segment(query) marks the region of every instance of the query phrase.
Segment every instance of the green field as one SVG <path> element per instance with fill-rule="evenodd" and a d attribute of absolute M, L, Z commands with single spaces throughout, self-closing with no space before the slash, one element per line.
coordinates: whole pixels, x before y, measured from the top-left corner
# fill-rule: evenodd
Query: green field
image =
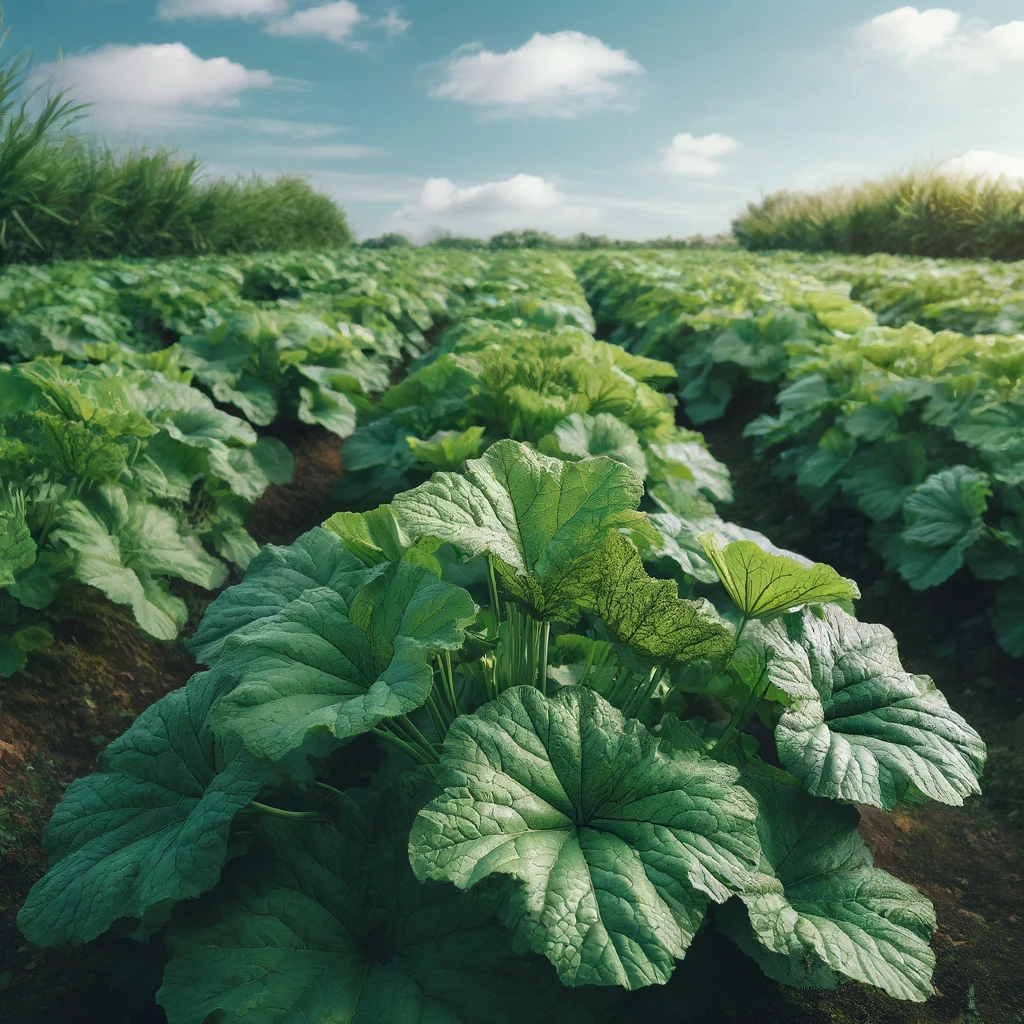
<path fill-rule="evenodd" d="M 1024 268 L 1021 264 L 710 249 L 571 251 L 402 247 L 10 266 L 0 274 L 0 998 L 7 1022 L 425 1022 L 690 1020 L 702 1022 L 1011 1022 L 1024 1020 L 1019 965 L 1024 594 Z"/>

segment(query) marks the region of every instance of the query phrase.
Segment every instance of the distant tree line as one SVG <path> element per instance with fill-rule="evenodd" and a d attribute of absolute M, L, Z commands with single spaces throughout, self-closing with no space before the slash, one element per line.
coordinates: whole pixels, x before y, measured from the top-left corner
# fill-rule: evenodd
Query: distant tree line
<path fill-rule="evenodd" d="M 444 249 L 479 250 L 520 249 L 525 248 L 555 250 L 628 249 L 640 248 L 651 249 L 738 248 L 735 238 L 730 233 L 707 236 L 698 234 L 684 238 L 663 237 L 641 241 L 617 239 L 602 235 L 578 233 L 568 237 L 560 238 L 550 233 L 528 229 L 502 232 L 487 238 L 481 238 L 444 234 L 426 243 L 427 247 Z M 392 232 L 367 239 L 360 243 L 363 248 L 384 249 L 414 244 L 405 235 Z"/>

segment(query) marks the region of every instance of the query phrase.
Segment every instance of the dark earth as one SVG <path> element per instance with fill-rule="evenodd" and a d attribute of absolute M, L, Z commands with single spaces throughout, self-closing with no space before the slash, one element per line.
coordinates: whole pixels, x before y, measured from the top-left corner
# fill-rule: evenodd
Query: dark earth
<path fill-rule="evenodd" d="M 812 515 L 742 437 L 742 426 L 770 404 L 763 391 L 738 396 L 725 421 L 703 428 L 712 452 L 731 468 L 738 498 L 722 515 L 767 534 L 774 542 L 830 564 L 858 581 L 864 594 L 857 617 L 886 624 L 895 631 L 906 669 L 931 674 L 954 708 L 981 732 L 990 749 L 982 794 L 958 809 L 935 804 L 903 807 L 889 814 L 863 807 L 862 832 L 879 865 L 918 887 L 934 902 L 938 914 L 936 995 L 925 1004 L 902 1003 L 854 982 L 833 993 L 786 989 L 766 980 L 752 962 L 712 934 L 700 937 L 668 985 L 624 996 L 602 991 L 598 1002 L 618 1019 L 731 1024 L 1024 1024 L 1024 878 L 1024 719 L 1024 691 L 1019 663 L 999 654 L 975 609 L 984 606 L 970 583 L 957 577 L 954 584 L 920 594 L 891 579 L 867 544 L 867 523 L 855 512 Z M 116 938 L 108 937 L 72 950 L 32 949 L 20 936 L 14 918 L 30 886 L 45 871 L 40 832 L 66 784 L 94 769 L 96 754 L 152 702 L 185 683 L 195 665 L 181 644 L 148 642 L 139 636 L 126 612 L 85 589 L 68 597 L 53 647 L 35 655 L 26 670 L 0 684 L 0 1023 L 8 1024 L 157 1024 L 163 1013 L 129 994 L 146 988 L 147 965 L 122 966 L 117 976 L 122 993 L 114 990 Z M 253 511 L 249 526 L 258 542 L 288 543 L 332 513 L 331 489 L 343 475 L 338 440 L 323 430 L 301 426 L 280 435 L 296 455 L 295 483 L 272 487 Z M 191 632 L 213 595 L 187 586 L 178 591 L 192 608 Z"/>

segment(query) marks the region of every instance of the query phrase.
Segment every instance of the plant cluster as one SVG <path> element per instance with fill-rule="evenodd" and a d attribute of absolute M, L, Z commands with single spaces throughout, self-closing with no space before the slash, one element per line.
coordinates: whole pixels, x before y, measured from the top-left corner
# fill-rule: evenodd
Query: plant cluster
<path fill-rule="evenodd" d="M 665 982 L 702 929 L 715 927 L 786 984 L 834 988 L 851 978 L 919 1002 L 931 994 L 933 910 L 922 894 L 873 866 L 852 801 L 889 809 L 899 801 L 933 799 L 956 805 L 976 790 L 985 746 L 925 677 L 904 671 L 890 631 L 855 619 L 856 584 L 831 570 L 710 531 L 698 537 L 705 577 L 686 575 L 687 595 L 646 571 L 642 553 L 668 544 L 637 506 L 644 492 L 640 474 L 607 456 L 567 462 L 502 439 L 458 473 L 443 472 L 369 513 L 340 513 L 287 548 L 265 547 L 242 580 L 213 602 L 189 645 L 206 669 L 146 711 L 103 755 L 98 772 L 69 786 L 44 835 L 52 867 L 31 891 L 18 920 L 29 940 L 49 944 L 89 941 L 125 918 L 137 921 L 136 938 L 169 951 L 158 998 L 172 1024 L 197 1024 L 210 1018 L 303 1021 L 600 1019 L 609 1005 L 569 991 L 584 985 L 634 989 Z M 344 788 L 346 755 L 376 768 L 367 788 Z M 761 742 L 746 728 L 759 720 Z"/>
<path fill-rule="evenodd" d="M 225 582 L 228 562 L 245 569 L 259 549 L 242 524 L 249 509 L 270 484 L 290 481 L 294 464 L 286 447 L 272 438 L 260 438 L 248 423 L 226 412 L 170 370 L 131 370 L 114 365 L 76 369 L 53 359 L 40 358 L 0 368 L 0 675 L 9 675 L 23 666 L 27 653 L 51 641 L 44 614 L 68 583 L 95 586 L 114 602 L 129 605 L 141 630 L 158 639 L 173 640 L 187 622 L 185 601 L 171 592 L 169 581 L 181 578 L 211 591 Z"/>
<path fill-rule="evenodd" d="M 0 675 L 21 669 L 29 652 L 49 643 L 56 598 L 72 582 L 95 586 L 115 602 L 130 605 L 141 630 L 157 639 L 174 639 L 186 621 L 186 604 L 168 586 L 176 578 L 213 590 L 226 580 L 228 562 L 244 569 L 259 549 L 242 525 L 251 506 L 270 484 L 290 480 L 293 458 L 281 442 L 256 432 L 282 418 L 321 426 L 342 438 L 352 433 L 371 396 L 387 389 L 393 368 L 426 346 L 425 332 L 454 311 L 475 259 L 424 254 L 402 259 L 288 256 L 273 258 L 162 263 L 84 263 L 9 271 L 0 280 L 0 343 L 11 361 L 0 368 Z"/>
<path fill-rule="evenodd" d="M 347 474 L 336 495 L 343 508 L 363 510 L 426 479 L 435 469 L 455 470 L 494 441 L 505 437 L 529 442 L 543 452 L 570 460 L 603 454 L 632 467 L 646 479 L 649 496 L 668 510 L 686 514 L 714 513 L 708 500 L 731 501 L 728 471 L 708 453 L 699 434 L 675 426 L 674 399 L 655 388 L 676 376 L 671 365 L 627 353 L 622 347 L 595 340 L 586 328 L 594 326 L 584 297 L 570 269 L 555 256 L 522 256 L 497 261 L 479 283 L 465 294 L 461 316 L 439 336 L 436 346 L 410 366 L 408 376 L 385 393 L 344 447 Z"/>
<path fill-rule="evenodd" d="M 933 257 L 990 258 L 1000 260 L 1020 260 L 1024 255 L 1024 227 L 1021 185 L 1001 178 L 947 174 L 937 167 L 918 167 L 877 180 L 866 181 L 856 186 L 837 185 L 817 192 L 780 191 L 748 204 L 747 209 L 732 221 L 732 230 L 741 247 L 752 250 L 784 249 L 813 252 L 872 253 L 876 252 Z"/>
<path fill-rule="evenodd" d="M 743 382 L 775 383 L 783 378 L 788 364 L 787 343 L 799 339 L 810 344 L 831 339 L 835 330 L 849 332 L 876 321 L 871 311 L 849 299 L 847 287 L 831 285 L 759 257 L 726 253 L 677 255 L 637 253 L 612 257 L 598 255 L 582 262 L 577 272 L 599 322 L 612 328 L 609 339 L 635 353 L 673 362 L 679 378 L 678 395 L 688 418 L 698 425 L 721 417 Z"/>
<path fill-rule="evenodd" d="M 946 330 L 935 333 L 907 318 L 981 323 L 989 311 L 1003 330 L 1014 328 L 1012 296 L 998 293 L 1017 279 L 1014 268 L 920 264 L 884 255 L 858 262 L 851 258 L 720 256 L 718 260 L 632 256 L 592 256 L 581 267 L 581 278 L 601 322 L 615 325 L 611 338 L 635 351 L 675 360 L 685 411 L 697 423 L 722 415 L 739 382 L 750 380 L 776 385 L 779 413 L 749 422 L 746 430 L 818 512 L 837 499 L 854 505 L 875 524 L 871 537 L 891 570 L 916 590 L 939 585 L 965 566 L 979 579 L 996 583 L 990 620 L 1000 647 L 1014 656 L 1024 655 L 1022 557 L 1024 546 L 1023 450 L 1020 415 L 1024 352 L 1019 335 L 965 335 Z M 842 281 L 866 306 L 835 290 Z M 878 326 L 884 320 L 902 327 Z"/>

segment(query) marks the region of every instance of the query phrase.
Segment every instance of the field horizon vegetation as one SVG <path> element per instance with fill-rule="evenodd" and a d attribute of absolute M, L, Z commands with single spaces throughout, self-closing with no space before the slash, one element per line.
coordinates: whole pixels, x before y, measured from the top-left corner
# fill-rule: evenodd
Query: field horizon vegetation
<path fill-rule="evenodd" d="M 732 234 L 637 242 L 525 229 L 416 245 L 395 232 L 356 242 L 343 210 L 300 178 L 204 181 L 199 163 L 166 150 L 118 154 L 72 131 L 83 108 L 53 95 L 33 119 L 23 97 L 27 57 L 0 61 L 0 1009 L 4 1024 L 272 1024 L 677 1021 L 722 1024 L 1020 1024 L 1024 736 L 1024 272 L 1023 189 L 919 170 L 855 188 L 770 195 L 735 219 Z"/>

